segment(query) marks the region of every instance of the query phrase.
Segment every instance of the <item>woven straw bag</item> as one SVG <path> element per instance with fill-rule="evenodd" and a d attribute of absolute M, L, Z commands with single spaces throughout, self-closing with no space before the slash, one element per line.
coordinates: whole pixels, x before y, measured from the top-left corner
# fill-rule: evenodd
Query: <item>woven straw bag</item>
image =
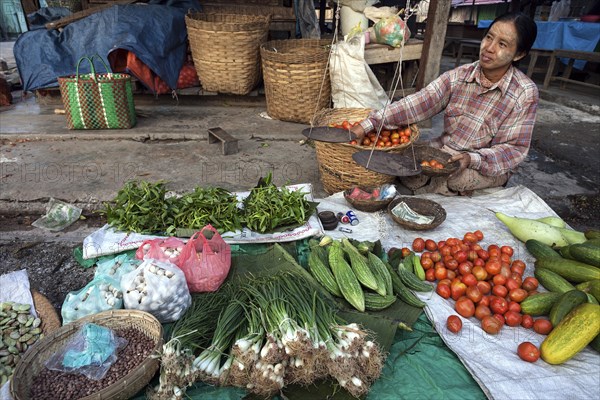
<path fill-rule="evenodd" d="M 95 55 L 91 57 L 81 57 L 77 64 L 76 74 L 58 78 L 61 96 L 64 105 L 67 118 L 67 125 L 69 129 L 127 129 L 133 127 L 137 122 L 130 75 L 121 73 L 108 73 L 96 74 L 94 66 L 94 60 L 99 59 L 107 72 L 110 69 L 99 55 Z M 79 74 L 79 68 L 84 60 L 89 61 L 91 73 L 87 74 Z"/>
<path fill-rule="evenodd" d="M 325 191 L 330 194 L 335 193 L 356 187 L 365 188 L 371 188 L 394 182 L 396 177 L 371 171 L 358 164 L 352 159 L 352 155 L 358 151 L 371 150 L 371 146 L 362 146 L 345 143 L 331 143 L 315 141 L 316 154 L 322 183 Z M 350 108 L 338 108 L 319 111 L 313 120 L 312 126 L 324 126 L 341 123 L 345 120 L 351 123 L 365 119 L 369 115 L 370 109 Z M 408 143 L 398 145 L 391 147 L 374 150 L 388 152 L 401 153 L 419 138 L 419 131 L 416 125 L 411 125 L 412 134 Z"/>
<path fill-rule="evenodd" d="M 327 68 L 329 55 L 330 40 L 306 39 L 294 39 L 270 41 L 262 45 L 260 49 L 268 115 L 275 119 L 309 124 L 317 111 L 329 107 L 331 95 L 331 84 Z"/>
<path fill-rule="evenodd" d="M 256 87 L 261 78 L 259 46 L 267 40 L 269 26 L 271 15 L 224 14 L 218 13 L 189 13 L 185 18 L 188 36 L 194 64 L 203 89 L 207 91 L 231 94 L 246 95 Z"/>

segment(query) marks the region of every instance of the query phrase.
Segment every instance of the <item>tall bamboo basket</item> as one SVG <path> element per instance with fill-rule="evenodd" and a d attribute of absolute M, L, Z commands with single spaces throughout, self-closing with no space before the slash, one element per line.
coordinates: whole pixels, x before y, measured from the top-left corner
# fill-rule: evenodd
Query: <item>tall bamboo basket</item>
<path fill-rule="evenodd" d="M 294 39 L 290 40 L 277 40 L 264 43 L 260 48 L 268 116 L 279 120 L 309 124 L 316 111 L 329 107 L 331 96 L 331 84 L 327 67 L 329 55 L 330 40 L 308 39 Z"/>
<path fill-rule="evenodd" d="M 332 194 L 355 187 L 368 188 L 376 187 L 394 182 L 397 177 L 371 171 L 358 164 L 352 159 L 352 155 L 358 151 L 371 150 L 371 146 L 362 146 L 345 143 L 331 143 L 315 141 L 315 146 L 321 181 L 326 192 Z M 312 126 L 324 126 L 341 123 L 345 120 L 351 123 L 365 119 L 369 115 L 370 109 L 350 108 L 338 108 L 319 111 L 313 120 Z M 419 131 L 417 125 L 411 125 L 410 142 L 392 147 L 374 150 L 388 152 L 401 153 L 419 138 Z"/>
<path fill-rule="evenodd" d="M 271 15 L 255 15 L 211 13 L 189 13 L 185 19 L 192 56 L 199 79 L 204 90 L 228 94 L 246 95 L 256 87 L 261 78 L 260 51 L 259 46 L 267 40 L 269 26 Z"/>

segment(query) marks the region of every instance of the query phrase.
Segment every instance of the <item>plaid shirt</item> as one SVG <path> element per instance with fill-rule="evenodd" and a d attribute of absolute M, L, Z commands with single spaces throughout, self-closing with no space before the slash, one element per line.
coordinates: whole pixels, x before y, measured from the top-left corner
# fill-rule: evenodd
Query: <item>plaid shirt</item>
<path fill-rule="evenodd" d="M 386 111 L 384 127 L 389 128 L 415 123 L 429 119 L 444 109 L 444 133 L 431 143 L 437 147 L 445 145 L 455 150 L 469 153 L 471 160 L 469 167 L 486 176 L 495 176 L 507 173 L 515 169 L 519 163 L 523 161 L 529 151 L 539 97 L 538 89 L 534 82 L 519 70 L 511 66 L 501 80 L 487 88 L 481 86 L 479 61 L 471 64 L 464 65 L 443 74 L 422 90 L 389 105 Z M 383 110 L 371 112 L 370 117 L 360 123 L 366 132 L 372 131 L 381 124 Z"/>

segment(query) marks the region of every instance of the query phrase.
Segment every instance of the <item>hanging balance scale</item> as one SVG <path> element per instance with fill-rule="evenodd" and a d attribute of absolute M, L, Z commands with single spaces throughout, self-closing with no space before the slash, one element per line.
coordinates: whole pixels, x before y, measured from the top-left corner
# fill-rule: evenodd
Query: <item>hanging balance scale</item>
<path fill-rule="evenodd" d="M 368 150 L 359 151 L 353 154 L 352 158 L 356 163 L 365 168 L 372 171 L 392 176 L 403 177 L 418 175 L 422 172 L 421 165 L 416 160 L 412 143 L 409 145 L 412 157 L 386 151 L 376 150 L 375 144 L 380 135 L 383 126 L 383 122 L 377 129 L 377 138 L 373 143 L 372 149 Z M 312 127 L 302 130 L 303 135 L 312 140 L 331 143 L 348 143 L 353 140 L 357 140 L 357 136 L 349 130 L 335 127 L 323 126 Z M 390 101 L 387 101 L 383 110 L 384 115 L 399 84 L 403 90 L 401 73 L 402 57 L 402 48 L 401 51 L 394 77 L 391 84 Z M 336 24 L 333 40 L 334 44 L 337 40 L 338 25 Z"/>

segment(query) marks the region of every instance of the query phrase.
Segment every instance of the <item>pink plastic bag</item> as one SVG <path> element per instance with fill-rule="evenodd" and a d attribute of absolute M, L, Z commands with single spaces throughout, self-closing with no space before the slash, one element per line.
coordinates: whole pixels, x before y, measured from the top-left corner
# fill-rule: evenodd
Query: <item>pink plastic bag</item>
<path fill-rule="evenodd" d="M 180 261 L 178 265 L 185 275 L 190 292 L 213 292 L 219 289 L 229 272 L 231 264 L 231 251 L 230 247 L 222 238 L 216 229 L 210 225 L 206 225 L 201 231 L 195 233 L 187 242 L 182 251 Z"/>
<path fill-rule="evenodd" d="M 149 259 L 153 259 L 161 261 L 167 261 L 178 266 L 182 258 L 180 257 L 185 246 L 185 242 L 175 237 L 170 237 L 166 239 L 153 239 L 144 241 L 140 247 L 136 250 L 136 258 L 142 260 Z"/>

